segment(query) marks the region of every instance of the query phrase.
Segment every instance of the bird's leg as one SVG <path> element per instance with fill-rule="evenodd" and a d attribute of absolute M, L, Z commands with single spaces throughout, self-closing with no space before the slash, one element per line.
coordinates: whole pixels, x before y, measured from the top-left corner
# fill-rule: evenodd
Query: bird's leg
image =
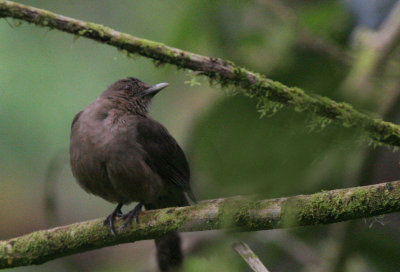
<path fill-rule="evenodd" d="M 115 230 L 114 225 L 115 217 L 122 217 L 122 213 L 121 208 L 123 205 L 122 203 L 119 203 L 113 212 L 104 220 L 103 224 L 104 226 L 108 225 L 112 234 L 115 235 Z"/>
<path fill-rule="evenodd" d="M 143 204 L 144 203 L 140 202 L 135 206 L 135 208 L 131 210 L 131 211 L 126 214 L 123 215 L 122 218 L 123 219 L 125 220 L 124 224 L 119 228 L 122 229 L 126 228 L 129 223 L 133 220 L 137 223 L 139 223 L 138 217 L 142 210 Z"/>

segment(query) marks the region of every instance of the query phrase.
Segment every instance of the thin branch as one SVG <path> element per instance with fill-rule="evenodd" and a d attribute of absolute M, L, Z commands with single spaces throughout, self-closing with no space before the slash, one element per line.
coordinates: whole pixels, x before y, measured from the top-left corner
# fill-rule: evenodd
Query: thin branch
<path fill-rule="evenodd" d="M 353 60 L 353 56 L 344 49 L 340 47 L 335 43 L 321 37 L 315 35 L 307 28 L 303 27 L 294 9 L 289 6 L 284 4 L 282 0 L 258 0 L 257 2 L 259 5 L 264 6 L 274 13 L 273 14 L 277 16 L 282 23 L 291 25 L 295 29 L 298 36 L 296 41 L 299 46 L 305 49 L 312 50 L 317 53 L 323 54 L 332 59 L 346 68 L 349 68 Z"/>
<path fill-rule="evenodd" d="M 393 51 L 399 46 L 400 42 L 400 1 L 397 1 L 392 10 L 387 18 L 382 24 L 380 28 L 374 37 L 373 44 L 376 48 L 376 51 L 379 52 L 376 67 L 374 72 L 381 69 L 388 60 Z"/>
<path fill-rule="evenodd" d="M 362 98 L 363 100 L 368 101 L 374 93 L 372 81 L 376 80 L 377 76 L 384 74 L 387 64 L 391 61 L 393 54 L 400 44 L 400 1 L 397 1 L 394 5 L 390 13 L 377 31 L 367 31 L 363 30 L 358 33 L 358 37 L 361 42 L 361 46 L 357 53 L 355 61 L 352 69 L 344 82 L 342 87 L 343 91 L 356 93 L 358 99 Z"/>
<path fill-rule="evenodd" d="M 237 66 L 232 62 L 200 55 L 167 46 L 163 44 L 135 37 L 104 26 L 75 19 L 9 1 L 0 0 L 0 17 L 11 17 L 41 26 L 59 30 L 87 38 L 110 45 L 133 54 L 138 54 L 153 59 L 160 64 L 168 63 L 181 68 L 190 69 L 208 77 L 211 81 L 219 84 L 223 87 L 237 87 L 240 94 L 259 99 L 262 110 L 267 110 L 269 101 L 280 103 L 293 108 L 298 111 L 307 111 L 327 119 L 336 121 L 347 127 L 359 127 L 367 131 L 371 139 L 382 144 L 400 146 L 400 126 L 372 118 L 354 109 L 349 104 L 339 103 L 326 97 L 306 94 L 303 90 L 295 87 L 289 87 L 241 67 Z"/>
<path fill-rule="evenodd" d="M 208 201 L 204 201 L 195 206 L 172 208 L 143 212 L 140 216 L 140 223 L 130 225 L 124 230 L 113 236 L 108 229 L 102 225 L 103 218 L 31 233 L 23 236 L 0 242 L 0 268 L 7 268 L 35 264 L 40 264 L 64 256 L 123 243 L 128 243 L 142 240 L 158 238 L 172 231 L 178 231 L 185 232 L 211 230 L 226 228 L 242 231 L 253 231 L 322 224 L 328 224 L 353 219 L 380 215 L 400 211 L 400 181 L 396 181 L 368 186 L 322 192 L 310 195 L 301 195 L 284 198 L 261 200 L 247 197 L 235 197 Z M 117 228 L 121 225 L 121 221 L 117 220 Z"/>
<path fill-rule="evenodd" d="M 257 256 L 246 243 L 245 243 L 241 241 L 239 242 L 234 242 L 232 246 L 235 251 L 242 257 L 251 268 L 254 272 L 268 272 L 267 268 L 264 265 Z"/>

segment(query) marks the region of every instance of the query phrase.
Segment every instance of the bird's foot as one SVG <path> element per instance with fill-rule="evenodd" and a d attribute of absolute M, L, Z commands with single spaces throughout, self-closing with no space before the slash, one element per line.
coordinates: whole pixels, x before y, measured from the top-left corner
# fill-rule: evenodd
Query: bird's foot
<path fill-rule="evenodd" d="M 112 213 L 104 220 L 103 225 L 105 226 L 109 226 L 111 232 L 114 236 L 116 235 L 115 230 L 114 224 L 115 220 L 115 217 L 122 217 L 123 215 L 121 209 L 121 208 L 123 204 L 121 203 L 118 204 L 118 205 Z"/>
<path fill-rule="evenodd" d="M 126 214 L 122 215 L 122 219 L 126 220 L 125 221 L 124 224 L 120 227 L 120 231 L 121 230 L 127 227 L 128 224 L 133 220 L 137 223 L 139 223 L 139 221 L 138 217 L 142 210 L 143 205 L 144 204 L 140 202 L 140 203 L 136 205 L 134 209 L 133 209 L 129 212 Z"/>

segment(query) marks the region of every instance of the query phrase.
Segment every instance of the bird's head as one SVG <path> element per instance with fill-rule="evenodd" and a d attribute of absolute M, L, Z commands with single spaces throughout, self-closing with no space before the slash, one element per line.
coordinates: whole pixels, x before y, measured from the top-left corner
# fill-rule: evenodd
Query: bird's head
<path fill-rule="evenodd" d="M 161 83 L 151 86 L 136 78 L 132 77 L 129 77 L 125 79 L 119 80 L 111 85 L 101 96 L 114 102 L 118 107 L 126 109 L 134 113 L 141 114 L 147 114 L 148 110 L 149 110 L 152 98 L 160 91 L 168 86 L 168 83 Z"/>

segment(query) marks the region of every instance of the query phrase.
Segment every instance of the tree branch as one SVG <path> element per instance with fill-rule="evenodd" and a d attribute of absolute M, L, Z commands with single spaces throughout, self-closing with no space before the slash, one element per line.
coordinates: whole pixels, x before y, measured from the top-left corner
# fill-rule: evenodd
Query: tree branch
<path fill-rule="evenodd" d="M 284 4 L 283 1 L 277 0 L 258 0 L 257 3 L 261 5 L 266 7 L 276 15 L 283 24 L 288 24 L 295 28 L 298 35 L 297 44 L 302 48 L 311 50 L 329 57 L 337 62 L 347 69 L 353 61 L 353 56 L 343 49 L 336 44 L 322 37 L 317 36 L 312 33 L 309 29 L 303 27 L 294 9 L 289 6 Z"/>
<path fill-rule="evenodd" d="M 262 110 L 266 111 L 270 101 L 292 107 L 298 111 L 307 111 L 329 120 L 336 121 L 347 127 L 358 127 L 367 131 L 371 139 L 382 144 L 400 146 L 400 126 L 372 118 L 354 109 L 349 104 L 339 103 L 326 97 L 306 94 L 303 90 L 295 87 L 289 87 L 243 68 L 236 65 L 232 62 L 200 55 L 167 46 L 163 44 L 132 36 L 101 25 L 78 20 L 32 7 L 8 1 L 0 0 L 0 17 L 11 17 L 41 26 L 59 30 L 87 38 L 110 45 L 133 54 L 138 54 L 153 59 L 159 64 L 169 63 L 180 68 L 190 69 L 208 77 L 213 82 L 217 82 L 223 87 L 237 87 L 239 93 L 259 100 Z"/>
<path fill-rule="evenodd" d="M 397 1 L 392 8 L 390 13 L 382 23 L 378 30 L 374 31 L 362 29 L 358 34 L 358 40 L 361 43 L 351 70 L 343 84 L 342 89 L 347 92 L 352 92 L 359 99 L 367 100 L 375 99 L 373 85 L 374 80 L 376 81 L 378 75 L 383 75 L 387 65 L 393 58 L 394 51 L 399 48 L 400 42 L 400 1 Z"/>
<path fill-rule="evenodd" d="M 161 237 L 167 233 L 173 231 L 190 232 L 228 228 L 240 231 L 255 231 L 298 226 L 305 226 L 321 224 L 328 224 L 353 219 L 380 215 L 393 212 L 400 211 L 400 181 L 396 181 L 368 186 L 322 192 L 310 195 L 301 195 L 284 198 L 258 200 L 248 197 L 236 197 L 206 201 L 202 202 L 195 206 L 163 209 L 143 212 L 140 216 L 140 223 L 130 225 L 124 230 L 113 236 L 108 229 L 102 225 L 103 219 L 98 219 L 31 233 L 23 236 L 0 242 L 0 268 L 7 268 L 35 264 L 40 264 L 54 259 L 86 251 L 114 245 Z M 116 227 L 121 226 L 121 221 L 117 220 Z"/>
<path fill-rule="evenodd" d="M 394 3 L 394 5 L 389 15 L 382 24 L 379 29 L 376 33 L 376 35 L 373 39 L 373 46 L 377 48 L 375 50 L 378 55 L 376 61 L 376 67 L 373 67 L 374 73 L 383 68 L 384 65 L 388 60 L 391 55 L 400 44 L 400 2 Z"/>
<path fill-rule="evenodd" d="M 246 243 L 245 243 L 241 241 L 239 242 L 234 242 L 232 246 L 235 251 L 241 256 L 254 272 L 269 272 L 267 269 L 257 256 Z"/>

